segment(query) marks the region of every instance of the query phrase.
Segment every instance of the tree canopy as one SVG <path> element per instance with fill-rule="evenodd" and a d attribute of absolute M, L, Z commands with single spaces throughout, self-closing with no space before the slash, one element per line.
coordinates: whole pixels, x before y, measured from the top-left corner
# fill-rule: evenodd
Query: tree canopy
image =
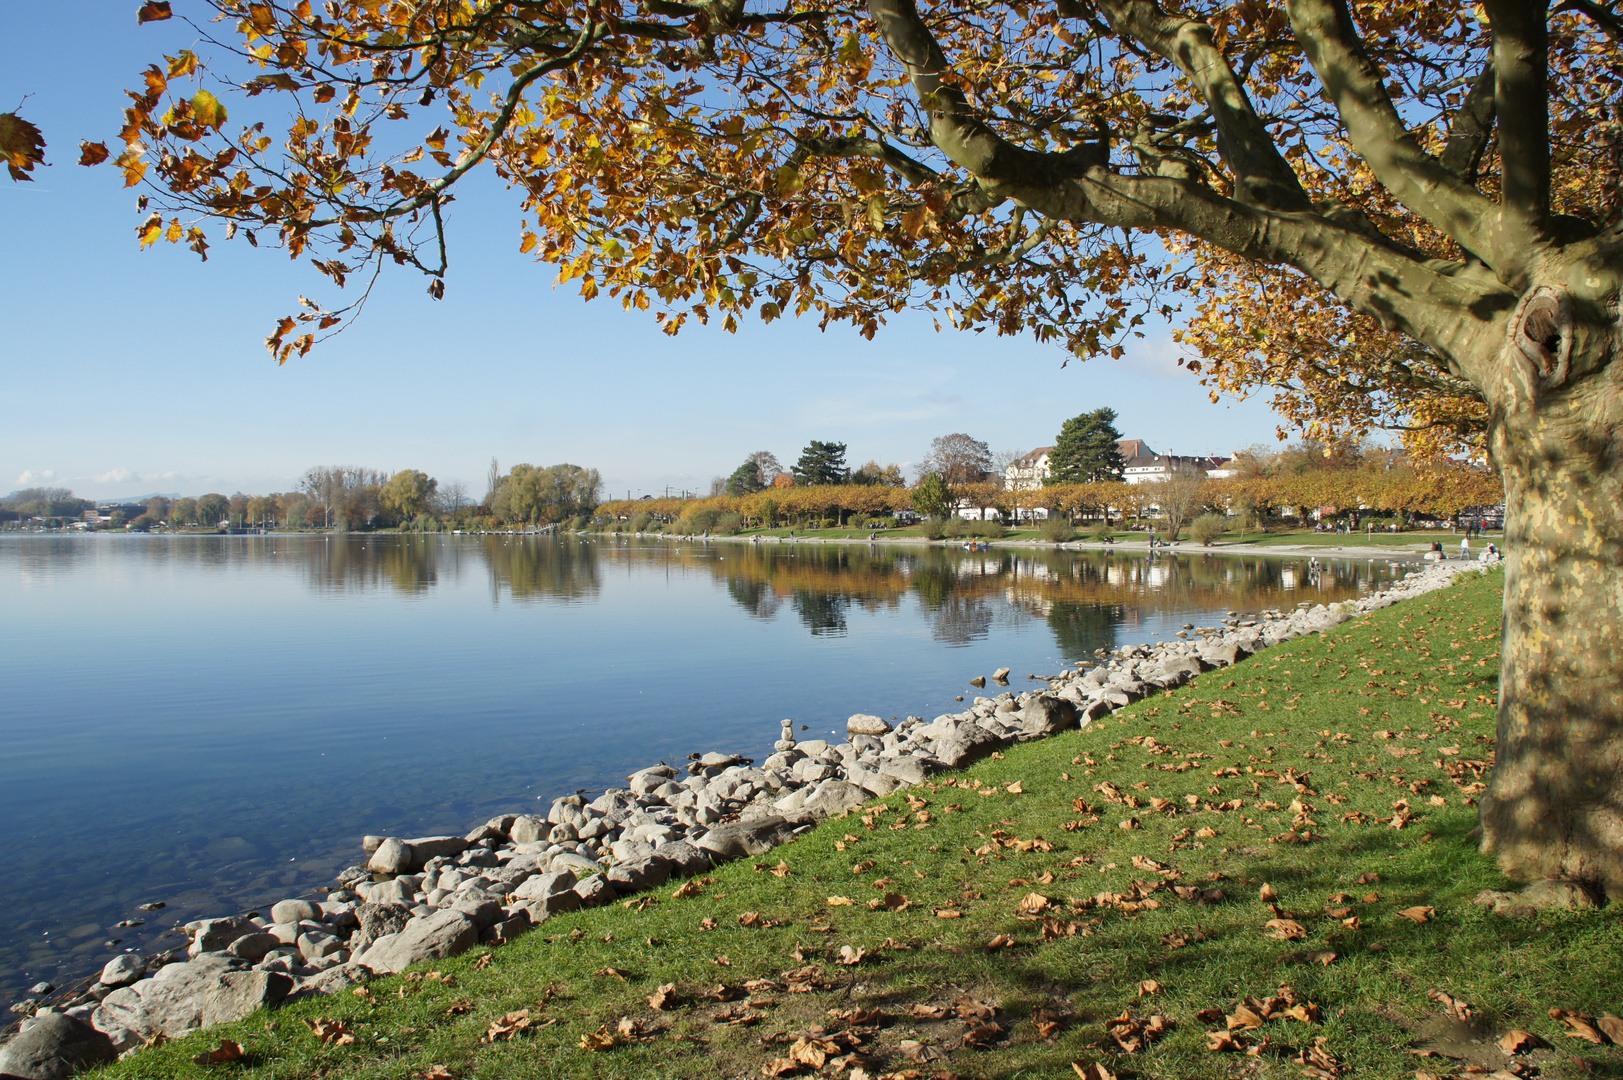
<path fill-rule="evenodd" d="M 919 467 L 920 475 L 939 474 L 950 486 L 978 482 L 985 479 L 992 471 L 993 459 L 988 444 L 963 433 L 952 433 L 932 440 L 929 453 Z"/>
<path fill-rule="evenodd" d="M 1118 445 L 1122 437 L 1115 426 L 1116 412 L 1107 406 L 1064 421 L 1049 457 L 1049 473 L 1044 482 L 1049 485 L 1099 482 L 1122 479 L 1124 464 Z"/>
<path fill-rule="evenodd" d="M 813 440 L 803 450 L 800 457 L 791 471 L 795 482 L 802 485 L 828 485 L 845 483 L 849 478 L 849 471 L 845 463 L 846 444 Z"/>
<path fill-rule="evenodd" d="M 762 477 L 760 466 L 754 459 L 745 461 L 730 475 L 725 484 L 725 494 L 735 497 L 754 493 L 763 489 L 767 486 Z"/>

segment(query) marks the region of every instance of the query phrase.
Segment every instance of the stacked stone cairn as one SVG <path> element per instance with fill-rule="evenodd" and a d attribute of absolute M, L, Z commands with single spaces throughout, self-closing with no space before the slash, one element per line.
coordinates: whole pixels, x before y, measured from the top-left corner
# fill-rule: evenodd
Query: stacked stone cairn
<path fill-rule="evenodd" d="M 1016 743 L 1085 726 L 1117 709 L 1268 647 L 1445 586 L 1470 563 L 1432 564 L 1377 594 L 1338 606 L 1263 611 L 1251 619 L 1231 611 L 1220 627 L 1186 627 L 1177 640 L 1117 649 L 1048 680 L 1045 689 L 975 698 L 970 708 L 927 721 L 913 716 L 896 725 L 869 713 L 849 717 L 846 741 L 796 740 L 790 719 L 763 763 L 718 751 L 694 756 L 680 768 L 662 763 L 634 772 L 623 789 L 557 798 L 544 816 L 514 813 L 495 817 L 463 836 L 363 838 L 367 861 L 345 871 L 325 900 L 287 899 L 260 913 L 188 922 L 186 958 L 121 956 L 107 964 L 93 988 L 59 1006 L 40 1010 L 0 1052 L 0 1076 L 58 1077 L 129 1051 L 160 1035 L 172 1038 L 304 995 L 325 994 L 484 944 L 505 944 L 557 915 L 608 903 L 788 842 L 818 822 Z"/>

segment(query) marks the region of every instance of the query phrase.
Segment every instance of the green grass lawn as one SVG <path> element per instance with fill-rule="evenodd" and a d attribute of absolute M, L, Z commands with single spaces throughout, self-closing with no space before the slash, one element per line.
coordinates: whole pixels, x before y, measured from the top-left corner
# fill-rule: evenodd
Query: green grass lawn
<path fill-rule="evenodd" d="M 1072 1077 L 1071 1062 L 1096 1063 L 1121 1076 L 1167 1078 L 1463 1075 L 1464 1062 L 1413 1051 L 1460 1052 L 1488 1070 L 1508 1064 L 1492 1041 L 1517 1028 L 1547 1044 L 1520 1059 L 1544 1078 L 1623 1075 L 1619 1050 L 1566 1037 L 1551 1007 L 1597 1015 L 1622 1006 L 1623 938 L 1614 909 L 1506 921 L 1472 905 L 1478 890 L 1508 885 L 1473 845 L 1474 807 L 1492 751 L 1501 577 L 1492 573 L 1212 672 L 1080 731 L 1026 745 L 829 823 L 767 856 L 726 866 L 678 897 L 673 884 L 632 903 L 557 918 L 513 945 L 432 965 L 439 975 L 397 977 L 154 1048 L 107 1071 L 119 1077 L 755 1077 L 773 1075 L 936 1077 Z M 240 1041 L 248 1056 L 228 1066 L 192 1064 L 223 1037 Z M 354 1042 L 322 1042 L 308 1024 L 340 1021 Z M 1219 1037 L 1249 998 L 1259 1026 Z"/>

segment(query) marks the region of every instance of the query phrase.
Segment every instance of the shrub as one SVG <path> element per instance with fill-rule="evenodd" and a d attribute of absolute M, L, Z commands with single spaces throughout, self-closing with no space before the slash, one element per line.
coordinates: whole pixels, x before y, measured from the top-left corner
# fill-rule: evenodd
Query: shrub
<path fill-rule="evenodd" d="M 1101 523 L 1095 527 L 1090 535 L 1092 540 L 1102 543 L 1113 538 L 1115 531 L 1107 524 Z"/>
<path fill-rule="evenodd" d="M 713 531 L 721 535 L 733 536 L 739 533 L 744 528 L 744 520 L 741 514 L 734 512 L 728 512 L 720 515 L 715 523 Z"/>
<path fill-rule="evenodd" d="M 694 511 L 684 517 L 690 526 L 686 531 L 690 533 L 696 534 L 714 530 L 717 523 L 722 515 L 721 511 L 711 508 Z"/>
<path fill-rule="evenodd" d="M 1212 541 L 1228 531 L 1228 522 L 1223 516 L 1212 513 L 1208 513 L 1198 516 L 1189 526 L 1191 536 L 1204 545 L 1209 546 Z"/>
<path fill-rule="evenodd" d="M 950 538 L 957 538 L 965 535 L 967 522 L 960 518 L 955 516 L 946 520 L 943 525 L 943 536 Z"/>
<path fill-rule="evenodd" d="M 987 519 L 969 522 L 968 532 L 970 536 L 989 539 L 999 539 L 1008 535 L 1008 531 L 1001 521 L 994 519 Z"/>
<path fill-rule="evenodd" d="M 632 532 L 647 532 L 652 521 L 651 514 L 641 513 L 633 517 L 629 523 L 629 527 Z"/>
<path fill-rule="evenodd" d="M 1040 535 L 1047 541 L 1058 543 L 1064 543 L 1075 539 L 1078 534 L 1065 517 L 1056 515 L 1044 520 L 1039 528 Z"/>
<path fill-rule="evenodd" d="M 921 526 L 922 535 L 926 538 L 932 540 L 941 540 L 945 535 L 945 523 L 939 518 L 932 517 L 925 520 Z"/>
<path fill-rule="evenodd" d="M 869 515 L 865 513 L 857 513 L 852 515 L 848 519 L 848 527 L 861 529 L 866 526 L 871 519 Z"/>

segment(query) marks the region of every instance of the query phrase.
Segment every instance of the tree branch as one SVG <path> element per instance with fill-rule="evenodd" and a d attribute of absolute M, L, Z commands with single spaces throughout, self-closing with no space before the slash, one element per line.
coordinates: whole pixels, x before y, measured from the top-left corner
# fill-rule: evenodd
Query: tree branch
<path fill-rule="evenodd" d="M 1449 137 L 1441 158 L 1442 166 L 1466 183 L 1474 186 L 1483 153 L 1490 142 L 1495 118 L 1495 72 L 1491 58 L 1472 85 L 1450 125 Z"/>
<path fill-rule="evenodd" d="M 1380 70 L 1367 55 L 1344 0 L 1285 0 L 1298 43 L 1319 76 L 1327 99 L 1334 105 L 1357 150 L 1371 168 L 1379 182 L 1401 202 L 1446 235 L 1500 271 L 1501 276 L 1513 276 L 1528 256 L 1533 237 L 1525 228 L 1509 228 L 1498 206 L 1426 153 L 1410 133 L 1388 95 Z"/>
<path fill-rule="evenodd" d="M 1494 33 L 1493 62 L 1496 73 L 1495 106 L 1499 118 L 1503 205 L 1519 215 L 1542 232 L 1548 225 L 1551 191 L 1547 66 L 1548 58 L 1547 4 L 1542 0 L 1490 0 L 1485 4 Z"/>
<path fill-rule="evenodd" d="M 1596 3 L 1591 0 L 1565 0 L 1552 8 L 1554 12 L 1575 11 L 1586 16 L 1593 22 L 1610 38 L 1615 42 L 1623 42 L 1623 19 L 1606 4 Z"/>
<path fill-rule="evenodd" d="M 1153 0 L 1099 0 L 1099 5 L 1113 29 L 1140 42 L 1184 73 L 1201 93 L 1217 126 L 1219 150 L 1234 176 L 1236 196 L 1242 201 L 1278 210 L 1305 210 L 1310 201 L 1252 104 L 1232 66 L 1214 42 L 1211 28 L 1205 23 L 1165 13 Z"/>

